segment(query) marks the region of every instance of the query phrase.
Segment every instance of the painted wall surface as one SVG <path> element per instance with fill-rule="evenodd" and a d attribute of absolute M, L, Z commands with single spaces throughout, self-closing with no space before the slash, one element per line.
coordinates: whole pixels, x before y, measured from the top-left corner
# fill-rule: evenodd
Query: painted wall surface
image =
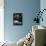
<path fill-rule="evenodd" d="M 4 40 L 4 0 L 0 0 L 0 42 L 3 42 Z"/>
<path fill-rule="evenodd" d="M 31 31 L 32 26 L 32 22 L 34 18 L 35 16 L 36 18 L 36 14 L 35 13 L 39 11 L 40 7 L 40 1 L 38 0 L 5 0 L 4 3 L 5 1 L 4 6 L 5 4 L 4 11 L 4 22 L 5 30 L 4 28 L 5 34 L 5 40 L 10 41 L 17 41 L 21 38 L 25 36 L 29 31 Z M 13 13 L 16 12 L 14 13 L 18 12 L 23 13 L 23 25 L 21 26 L 14 26 L 13 23 Z"/>
<path fill-rule="evenodd" d="M 40 25 L 46 26 L 46 10 L 43 12 L 42 18 L 43 16 L 43 23 L 41 20 Z M 46 0 L 41 0 L 40 3 L 40 7 L 41 11 L 44 9 L 46 9 L 46 4 Z"/>

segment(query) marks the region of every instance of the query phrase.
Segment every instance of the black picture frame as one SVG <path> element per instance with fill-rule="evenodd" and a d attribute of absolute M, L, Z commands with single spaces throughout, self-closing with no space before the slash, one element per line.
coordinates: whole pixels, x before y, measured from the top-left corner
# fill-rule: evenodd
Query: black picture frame
<path fill-rule="evenodd" d="M 22 25 L 23 24 L 22 17 L 22 13 L 13 13 L 13 25 Z"/>

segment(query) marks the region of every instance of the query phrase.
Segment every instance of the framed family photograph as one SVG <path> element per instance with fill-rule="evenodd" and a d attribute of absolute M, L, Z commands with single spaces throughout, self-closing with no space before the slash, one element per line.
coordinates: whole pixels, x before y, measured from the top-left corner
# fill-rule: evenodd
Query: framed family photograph
<path fill-rule="evenodd" d="M 23 24 L 22 21 L 22 13 L 13 13 L 13 25 L 22 25 Z"/>

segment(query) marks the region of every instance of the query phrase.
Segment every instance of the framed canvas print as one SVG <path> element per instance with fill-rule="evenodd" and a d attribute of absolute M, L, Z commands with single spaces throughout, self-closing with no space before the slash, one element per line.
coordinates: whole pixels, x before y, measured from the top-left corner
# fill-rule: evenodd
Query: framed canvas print
<path fill-rule="evenodd" d="M 13 13 L 13 25 L 22 25 L 22 13 Z"/>

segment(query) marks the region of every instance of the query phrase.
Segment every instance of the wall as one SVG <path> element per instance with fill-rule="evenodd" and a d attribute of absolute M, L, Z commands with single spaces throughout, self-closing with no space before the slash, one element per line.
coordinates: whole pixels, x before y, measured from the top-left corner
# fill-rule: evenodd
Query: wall
<path fill-rule="evenodd" d="M 41 11 L 44 9 L 46 9 L 46 4 L 46 0 L 41 0 L 40 3 L 40 7 Z M 42 18 L 43 16 L 43 23 L 41 20 L 40 25 L 46 26 L 46 19 L 45 21 L 46 17 L 46 10 L 43 12 Z"/>
<path fill-rule="evenodd" d="M 40 7 L 40 0 L 5 0 L 4 3 L 5 1 L 4 6 L 5 4 L 4 9 L 4 27 L 5 25 L 4 29 L 5 35 L 5 40 L 10 41 L 17 41 L 21 38 L 25 36 L 29 31 L 31 31 L 32 26 L 32 22 L 34 18 L 35 16 L 36 18 L 36 14 L 35 13 L 39 11 Z M 23 25 L 21 26 L 14 26 L 13 23 L 13 13 L 16 12 L 14 13 L 19 12 L 23 13 Z"/>
<path fill-rule="evenodd" d="M 0 0 L 0 42 L 3 42 L 4 40 L 4 0 Z"/>

